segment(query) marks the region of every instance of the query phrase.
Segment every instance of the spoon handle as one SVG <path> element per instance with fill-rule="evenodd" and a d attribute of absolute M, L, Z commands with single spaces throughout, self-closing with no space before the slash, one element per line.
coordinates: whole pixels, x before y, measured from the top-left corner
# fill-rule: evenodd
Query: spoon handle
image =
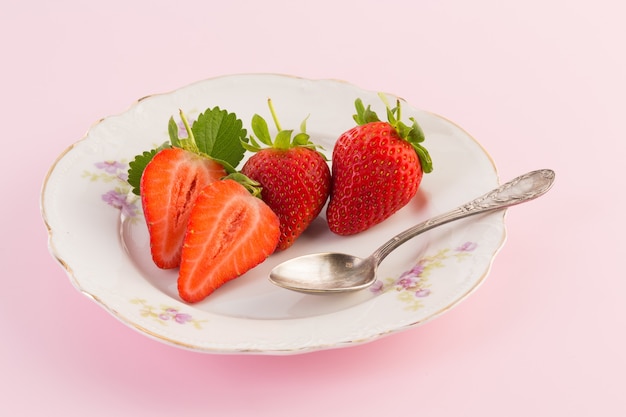
<path fill-rule="evenodd" d="M 470 216 L 502 209 L 528 201 L 532 200 L 546 193 L 551 187 L 555 178 L 554 170 L 542 169 L 524 174 L 477 198 L 457 208 L 416 225 L 400 233 L 385 243 L 374 252 L 371 256 L 377 265 L 392 251 L 405 242 L 422 233 L 441 225 Z"/>

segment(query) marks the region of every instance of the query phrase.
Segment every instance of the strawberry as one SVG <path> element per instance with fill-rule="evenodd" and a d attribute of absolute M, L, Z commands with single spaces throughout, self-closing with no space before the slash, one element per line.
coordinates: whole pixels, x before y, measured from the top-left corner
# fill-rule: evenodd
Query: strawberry
<path fill-rule="evenodd" d="M 137 155 L 129 165 L 128 182 L 132 187 L 133 192 L 141 196 L 142 205 L 150 237 L 151 254 L 154 262 L 159 268 L 176 268 L 180 263 L 183 240 L 190 212 L 200 191 L 210 183 L 226 176 L 243 157 L 245 150 L 240 142 L 246 135 L 246 131 L 242 127 L 242 122 L 233 114 L 215 107 L 199 115 L 197 120 L 190 126 L 184 114 L 179 112 L 189 137 L 180 139 L 178 132 L 178 124 L 170 117 L 168 128 L 171 143 L 166 143 L 156 149 Z"/>
<path fill-rule="evenodd" d="M 332 158 L 332 186 L 330 200 L 327 209 L 327 218 L 330 230 L 339 235 L 351 235 L 364 231 L 388 218 L 407 204 L 414 197 L 421 182 L 423 174 L 432 171 L 432 163 L 428 152 L 421 144 L 425 138 L 423 132 L 414 118 L 410 118 L 412 125 L 408 126 L 401 122 L 401 112 L 399 99 L 395 108 L 391 109 L 387 106 L 388 121 L 381 121 L 368 105 L 366 109 L 361 100 L 357 99 L 355 105 L 358 113 L 354 116 L 357 126 L 343 133 L 335 143 Z"/>
<path fill-rule="evenodd" d="M 288 249 L 320 213 L 329 196 L 331 173 L 325 157 L 316 150 L 317 146 L 312 143 L 306 133 L 306 118 L 301 125 L 301 131 L 292 138 L 293 130 L 282 130 L 275 113 L 271 100 L 267 101 L 278 132 L 273 142 L 267 124 L 261 116 L 254 114 L 251 124 L 253 131 L 264 147 L 251 137 L 250 144 L 244 144 L 245 148 L 254 153 L 243 166 L 241 172 L 262 186 L 261 197 L 278 216 L 280 223 L 281 237 L 276 249 L 283 250 Z"/>
<path fill-rule="evenodd" d="M 225 283 L 241 275 L 265 260 L 275 250 L 280 235 L 279 220 L 275 213 L 259 198 L 252 195 L 243 184 L 227 177 L 226 179 L 211 183 L 200 192 L 192 209 L 184 242 L 178 280 L 178 289 L 180 297 L 185 301 L 191 303 L 201 301 Z"/>
<path fill-rule="evenodd" d="M 226 175 L 223 166 L 212 160 L 180 148 L 167 148 L 158 152 L 146 166 L 141 179 L 141 198 L 144 215 L 149 230 L 151 254 L 154 262 L 159 268 L 176 268 L 180 262 L 183 239 L 192 207 L 201 190 L 211 182 L 218 180 Z"/>

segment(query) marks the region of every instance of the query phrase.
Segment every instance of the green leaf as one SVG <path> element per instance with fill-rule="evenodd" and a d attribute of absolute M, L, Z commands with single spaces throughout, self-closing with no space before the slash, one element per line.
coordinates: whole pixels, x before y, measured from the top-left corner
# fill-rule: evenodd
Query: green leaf
<path fill-rule="evenodd" d="M 366 123 L 379 122 L 380 120 L 377 114 L 372 110 L 371 111 L 371 106 L 368 105 L 365 111 L 364 116 Z"/>
<path fill-rule="evenodd" d="M 140 195 L 140 188 L 141 178 L 146 167 L 156 154 L 163 149 L 171 147 L 166 141 L 165 143 L 158 147 L 149 151 L 146 151 L 141 154 L 135 156 L 135 158 L 129 164 L 128 177 L 127 181 L 131 187 L 133 194 Z"/>
<path fill-rule="evenodd" d="M 223 178 L 233 180 L 244 186 L 248 192 L 250 192 L 252 196 L 256 197 L 261 198 L 261 194 L 262 188 L 260 183 L 250 178 L 244 174 L 240 172 L 233 172 Z"/>
<path fill-rule="evenodd" d="M 299 133 L 294 136 L 294 137 L 292 141 L 293 145 L 298 146 L 305 146 L 310 145 L 310 140 L 309 142 L 310 137 L 308 134 L 304 133 Z"/>
<path fill-rule="evenodd" d="M 411 136 L 414 142 L 419 143 L 423 142 L 425 139 L 425 135 L 421 127 L 418 123 L 415 118 L 411 117 L 409 118 L 413 123 L 411 127 Z"/>
<path fill-rule="evenodd" d="M 421 166 L 424 173 L 428 173 L 432 172 L 433 168 L 432 160 L 428 151 L 422 146 L 418 144 L 412 143 L 412 146 L 416 152 L 420 161 Z"/>
<path fill-rule="evenodd" d="M 407 139 L 410 133 L 411 129 L 411 128 L 406 125 L 405 124 L 400 122 L 396 122 L 395 124 L 392 124 L 398 133 L 401 137 Z"/>
<path fill-rule="evenodd" d="M 365 108 L 361 99 L 357 98 L 355 101 L 355 106 L 357 113 L 352 117 L 358 125 L 363 125 L 368 123 L 380 121 L 378 115 L 372 110 L 370 104 Z"/>
<path fill-rule="evenodd" d="M 253 140 L 252 136 L 250 139 L 250 143 L 244 142 L 246 141 L 241 141 L 241 144 L 244 149 L 251 152 L 258 152 L 262 148 Z"/>
<path fill-rule="evenodd" d="M 278 149 L 289 149 L 291 145 L 291 138 L 293 131 L 294 130 L 283 130 L 279 131 L 274 141 L 274 147 Z"/>
<path fill-rule="evenodd" d="M 249 141 L 251 146 L 261 149 L 262 147 L 262 145 L 256 141 L 254 137 L 252 136 L 250 136 Z M 242 145 L 245 147 L 244 143 L 246 142 L 242 140 Z"/>
<path fill-rule="evenodd" d="M 357 124 L 357 125 L 361 125 L 366 124 L 366 123 L 363 116 L 365 112 L 365 108 L 361 99 L 357 98 L 355 101 L 356 114 L 352 116 L 354 117 L 353 118 Z"/>
<path fill-rule="evenodd" d="M 396 119 L 395 114 L 396 110 L 395 109 L 391 109 L 388 107 L 386 108 L 387 118 L 389 122 L 392 126 L 396 126 L 398 124 L 398 120 Z"/>
<path fill-rule="evenodd" d="M 168 124 L 168 132 L 170 139 L 170 141 L 172 145 L 177 147 L 181 147 L 178 134 L 179 129 L 178 126 L 173 117 L 170 117 Z"/>
<path fill-rule="evenodd" d="M 200 152 L 216 160 L 222 161 L 235 168 L 243 158 L 245 150 L 241 142 L 247 140 L 247 132 L 243 127 L 243 123 L 234 113 L 230 113 L 217 107 L 214 107 L 199 115 L 197 119 L 193 124 L 191 128 L 195 142 Z"/>
<path fill-rule="evenodd" d="M 231 174 L 232 173 L 237 172 L 236 168 L 233 166 L 227 161 L 214 158 L 210 158 L 213 160 L 222 165 L 227 174 Z"/>
<path fill-rule="evenodd" d="M 259 140 L 264 144 L 270 146 L 272 145 L 272 140 L 267 123 L 262 117 L 257 114 L 255 114 L 252 119 L 251 123 L 251 127 L 253 132 Z"/>
<path fill-rule="evenodd" d="M 301 133 L 305 133 L 306 135 L 306 129 L 307 121 L 310 115 L 307 115 L 307 116 L 301 123 L 300 127 Z"/>

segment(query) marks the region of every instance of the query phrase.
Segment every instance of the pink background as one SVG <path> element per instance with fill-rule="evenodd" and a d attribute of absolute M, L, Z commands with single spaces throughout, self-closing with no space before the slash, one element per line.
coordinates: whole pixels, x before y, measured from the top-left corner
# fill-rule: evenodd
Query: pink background
<path fill-rule="evenodd" d="M 626 56 L 623 2 L 617 0 L 439 1 L 244 0 L 171 2 L 159 0 L 57 1 L 4 0 L 0 20 L 2 60 L 0 98 L 4 141 L 0 159 L 2 174 L 2 284 L 0 288 L 0 414 L 9 416 L 110 416 L 223 415 L 294 416 L 342 415 L 625 416 L 626 330 L 623 205 L 618 204 L 624 190 Z M 39 194 L 47 171 L 59 153 L 79 139 L 97 119 L 124 111 L 135 99 L 222 74 L 267 72 L 346 80 L 363 88 L 399 94 L 415 106 L 446 116 L 468 130 L 495 159 L 502 181 L 536 168 L 553 168 L 558 182 L 547 197 L 509 211 L 507 218 L 508 241 L 495 260 L 491 274 L 478 291 L 450 312 L 423 326 L 356 347 L 285 357 L 199 354 L 160 344 L 126 327 L 73 288 L 64 272 L 48 253 L 46 231 L 40 215 Z"/>

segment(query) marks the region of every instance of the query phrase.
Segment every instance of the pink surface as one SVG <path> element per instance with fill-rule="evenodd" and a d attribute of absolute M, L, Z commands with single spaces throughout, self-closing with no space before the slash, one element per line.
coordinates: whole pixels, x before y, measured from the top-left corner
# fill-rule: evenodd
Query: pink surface
<path fill-rule="evenodd" d="M 2 179 L 3 284 L 0 293 L 0 415 L 23 416 L 60 415 L 68 416 L 263 415 L 274 416 L 363 415 L 602 416 L 626 416 L 624 376 L 626 372 L 626 279 L 621 258 L 625 252 L 623 207 L 617 199 L 623 195 L 624 131 L 626 68 L 624 10 L 619 1 L 387 1 L 326 1 L 194 1 L 174 3 L 157 0 L 89 2 L 69 1 L 7 1 L 0 16 L 0 42 L 3 58 L 0 97 L 4 131 L 4 151 L 0 153 Z M 458 307 L 426 325 L 360 346 L 286 357 L 206 355 L 165 346 L 126 327 L 73 288 L 66 275 L 48 252 L 46 231 L 39 211 L 39 194 L 45 175 L 57 156 L 101 117 L 122 112 L 136 99 L 225 73 L 272 72 L 306 77 L 343 79 L 366 89 L 394 92 L 418 107 L 446 116 L 468 130 L 492 155 L 503 181 L 538 167 L 557 171 L 557 183 L 547 197 L 509 211 L 507 218 L 508 239 L 484 285 Z"/>

